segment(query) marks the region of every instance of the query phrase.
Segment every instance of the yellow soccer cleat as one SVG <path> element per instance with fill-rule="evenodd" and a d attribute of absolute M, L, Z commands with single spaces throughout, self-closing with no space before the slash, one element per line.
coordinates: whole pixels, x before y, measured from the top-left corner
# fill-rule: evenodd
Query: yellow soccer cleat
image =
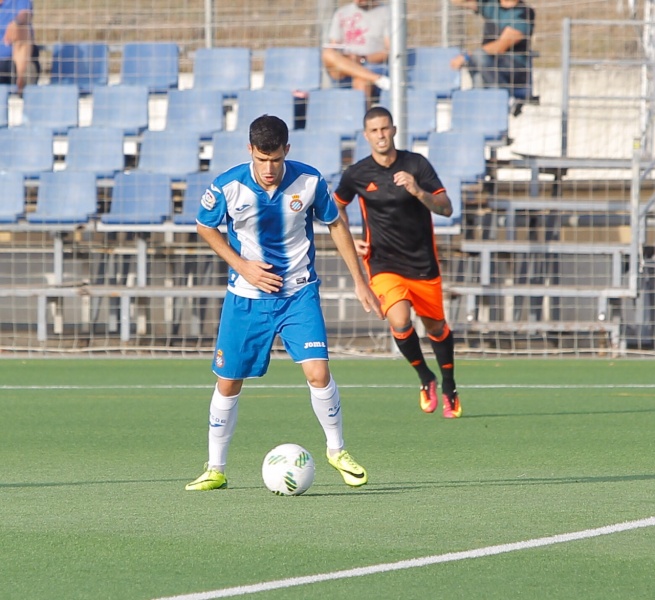
<path fill-rule="evenodd" d="M 331 457 L 328 450 L 327 457 L 329 464 L 339 471 L 343 478 L 345 483 L 352 487 L 358 487 L 367 483 L 368 479 L 366 470 L 354 460 L 346 450 L 343 450 L 334 456 Z"/>
<path fill-rule="evenodd" d="M 208 464 L 205 464 L 205 472 L 196 479 L 185 486 L 185 490 L 190 491 L 203 491 L 227 488 L 227 480 L 224 474 L 216 470 L 208 468 Z"/>

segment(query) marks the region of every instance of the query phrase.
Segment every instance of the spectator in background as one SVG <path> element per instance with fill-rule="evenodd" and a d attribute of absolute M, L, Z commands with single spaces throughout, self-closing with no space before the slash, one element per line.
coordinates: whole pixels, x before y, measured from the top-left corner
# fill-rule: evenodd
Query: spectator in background
<path fill-rule="evenodd" d="M 533 9 L 520 0 L 450 0 L 454 5 L 468 9 L 480 14 L 484 19 L 484 24 L 482 46 L 469 54 L 465 52 L 452 59 L 450 66 L 454 69 L 468 68 L 473 80 L 473 87 L 499 87 L 508 89 L 513 96 L 516 88 L 526 87 L 530 79 L 530 66 L 531 38 L 534 28 L 535 14 Z"/>
<path fill-rule="evenodd" d="M 39 71 L 37 54 L 32 27 L 32 0 L 0 0 L 0 73 L 0 84 L 16 84 L 18 92 L 22 93 L 25 85 L 36 83 Z"/>
<path fill-rule="evenodd" d="M 370 104 L 374 86 L 387 91 L 391 86 L 388 76 L 389 32 L 390 17 L 388 7 L 380 4 L 377 0 L 356 0 L 337 9 L 333 16 L 328 34 L 328 43 L 324 45 L 322 59 L 329 75 L 340 87 L 352 85 L 352 88 L 362 90 L 366 93 L 367 100 Z"/>

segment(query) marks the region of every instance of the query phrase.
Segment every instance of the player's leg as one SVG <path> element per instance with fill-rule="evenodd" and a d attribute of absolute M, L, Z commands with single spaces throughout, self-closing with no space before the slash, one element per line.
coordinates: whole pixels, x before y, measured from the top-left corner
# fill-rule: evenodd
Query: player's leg
<path fill-rule="evenodd" d="M 284 313 L 279 315 L 278 326 L 278 333 L 292 359 L 301 365 L 308 384 L 312 409 L 324 433 L 326 440 L 328 462 L 341 473 L 345 483 L 354 487 L 364 485 L 368 480 L 366 470 L 353 459 L 345 448 L 343 436 L 342 415 L 339 389 L 329 370 L 327 336 L 317 286 L 312 285 L 305 288 L 290 298 Z"/>
<path fill-rule="evenodd" d="M 389 274 L 381 274 L 373 277 L 371 281 L 371 287 L 378 297 L 383 299 L 382 304 L 382 309 L 389 323 L 393 338 L 401 354 L 417 372 L 421 385 L 419 396 L 419 405 L 424 412 L 432 413 L 437 408 L 438 400 L 436 374 L 428 367 L 420 345 L 420 340 L 411 320 L 411 302 L 406 280 L 400 276 Z"/>
<path fill-rule="evenodd" d="M 271 301 L 245 299 L 228 292 L 224 302 L 220 321 L 224 326 L 219 327 L 212 368 L 218 379 L 210 402 L 208 436 L 208 461 L 204 473 L 185 487 L 189 491 L 218 489 L 228 487 L 225 472 L 228 451 L 236 426 L 238 414 L 238 402 L 244 378 L 261 376 L 266 372 L 270 358 L 270 351 L 274 336 L 273 323 L 269 315 L 269 305 Z"/>
<path fill-rule="evenodd" d="M 453 418 L 461 416 L 461 408 L 458 397 L 454 375 L 454 337 L 446 322 L 443 301 L 441 277 L 427 281 L 410 281 L 412 302 L 425 327 L 442 376 L 442 388 L 444 404 L 443 413 L 445 418 Z"/>

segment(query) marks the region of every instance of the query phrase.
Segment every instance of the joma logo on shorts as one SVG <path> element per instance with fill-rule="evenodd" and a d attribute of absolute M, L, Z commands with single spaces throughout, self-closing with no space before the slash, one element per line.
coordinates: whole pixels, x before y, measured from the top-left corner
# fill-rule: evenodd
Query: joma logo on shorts
<path fill-rule="evenodd" d="M 326 347 L 326 346 L 325 342 L 319 341 L 315 341 L 317 342 L 307 342 L 303 345 L 305 349 L 312 348 L 322 348 Z"/>

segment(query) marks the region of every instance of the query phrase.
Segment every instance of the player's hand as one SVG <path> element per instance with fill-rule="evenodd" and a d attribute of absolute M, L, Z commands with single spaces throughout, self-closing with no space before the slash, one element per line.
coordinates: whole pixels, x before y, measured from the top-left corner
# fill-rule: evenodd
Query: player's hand
<path fill-rule="evenodd" d="M 357 240 L 353 240 L 357 255 L 362 258 L 368 257 L 370 250 L 370 244 L 366 241 L 359 239 L 355 239 Z"/>
<path fill-rule="evenodd" d="M 394 183 L 398 186 L 403 186 L 407 191 L 409 193 L 415 196 L 418 196 L 420 192 L 420 188 L 419 188 L 413 175 L 404 171 L 400 171 L 394 174 Z"/>
<path fill-rule="evenodd" d="M 384 315 L 382 312 L 379 300 L 367 283 L 355 284 L 355 293 L 358 299 L 367 313 L 373 312 L 377 315 L 379 319 L 384 320 Z"/>
<path fill-rule="evenodd" d="M 245 261 L 244 265 L 239 272 L 249 283 L 264 292 L 269 293 L 278 292 L 281 288 L 283 284 L 283 278 L 269 270 L 273 268 L 273 265 L 259 261 Z"/>

